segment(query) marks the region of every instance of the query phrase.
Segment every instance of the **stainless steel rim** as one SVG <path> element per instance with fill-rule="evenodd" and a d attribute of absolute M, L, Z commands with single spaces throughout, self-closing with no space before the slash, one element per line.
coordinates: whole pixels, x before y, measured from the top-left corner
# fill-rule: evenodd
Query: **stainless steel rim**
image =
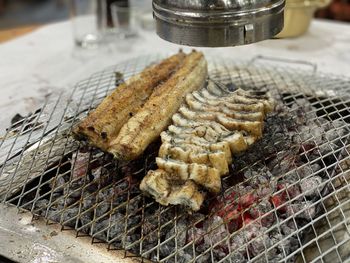
<path fill-rule="evenodd" d="M 285 1 L 281 0 L 268 7 L 253 8 L 254 6 L 249 9 L 236 10 L 226 9 L 217 11 L 199 10 L 190 10 L 167 7 L 153 0 L 154 17 L 157 25 L 157 34 L 162 38 L 168 41 L 183 45 L 216 47 L 221 46 L 231 46 L 247 44 L 271 38 L 282 30 L 284 18 L 283 13 Z"/>

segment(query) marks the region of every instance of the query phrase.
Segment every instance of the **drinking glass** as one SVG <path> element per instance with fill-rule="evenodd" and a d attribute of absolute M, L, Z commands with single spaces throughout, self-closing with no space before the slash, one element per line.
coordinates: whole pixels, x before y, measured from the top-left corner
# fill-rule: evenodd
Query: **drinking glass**
<path fill-rule="evenodd" d="M 74 40 L 77 46 L 85 48 L 95 48 L 99 45 L 102 35 L 102 30 L 106 23 L 105 19 L 105 15 L 103 11 L 105 8 L 105 0 L 69 0 L 70 10 L 73 29 L 73 34 Z"/>
<path fill-rule="evenodd" d="M 140 11 L 141 10 L 133 6 L 129 6 L 129 4 L 124 2 L 115 2 L 111 4 L 111 14 L 113 23 L 113 27 L 115 34 L 116 32 L 117 37 L 122 38 L 128 39 L 129 38 L 134 38 L 138 36 L 138 32 L 139 30 L 138 26 L 137 21 L 136 19 Z"/>

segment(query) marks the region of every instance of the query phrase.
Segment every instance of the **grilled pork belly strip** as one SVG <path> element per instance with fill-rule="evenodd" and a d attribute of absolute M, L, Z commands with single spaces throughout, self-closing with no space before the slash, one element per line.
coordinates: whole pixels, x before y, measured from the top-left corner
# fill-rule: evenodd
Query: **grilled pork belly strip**
<path fill-rule="evenodd" d="M 215 194 L 221 190 L 221 177 L 229 172 L 229 166 L 232 162 L 232 155 L 236 154 L 245 150 L 258 139 L 262 136 L 263 120 L 266 114 L 274 109 L 274 102 L 268 97 L 259 96 L 253 92 L 246 91 L 239 89 L 233 93 L 209 84 L 207 87 L 187 95 L 185 100 L 185 104 L 180 107 L 178 113 L 174 114 L 172 118 L 173 124 L 169 126 L 167 131 L 161 133 L 162 144 L 159 150 L 159 156 L 156 161 L 158 167 L 157 171 L 149 171 L 140 186 L 141 190 L 151 195 L 160 203 L 164 205 L 173 204 L 182 204 L 195 211 L 199 209 L 204 199 L 203 193 L 197 190 L 199 186 Z M 184 193 L 189 189 L 194 192 L 191 198 L 189 193 L 180 195 L 174 193 Z M 167 185 L 166 190 L 162 189 L 161 185 Z M 176 184 L 176 189 L 170 186 Z M 155 181 L 161 182 L 159 186 Z"/>
<path fill-rule="evenodd" d="M 118 136 L 111 143 L 108 149 L 117 159 L 131 160 L 139 157 L 149 144 L 159 137 L 159 134 L 170 124 L 172 115 L 176 112 L 184 100 L 186 94 L 198 89 L 203 86 L 207 77 L 207 63 L 202 53 L 193 51 L 191 54 L 187 55 L 180 67 L 168 80 L 161 85 L 157 87 L 143 107 L 122 127 Z"/>
<path fill-rule="evenodd" d="M 83 120 L 78 125 L 73 132 L 80 137 L 87 138 L 90 143 L 106 151 L 109 147 L 111 140 L 117 136 L 122 127 L 132 116 L 136 114 L 148 99 L 156 87 L 161 83 L 167 80 L 178 68 L 184 60 L 186 56 L 181 50 L 179 53 L 168 58 L 159 63 L 159 64 L 148 67 L 139 74 L 132 77 L 122 84 L 103 100 L 100 105 Z"/>

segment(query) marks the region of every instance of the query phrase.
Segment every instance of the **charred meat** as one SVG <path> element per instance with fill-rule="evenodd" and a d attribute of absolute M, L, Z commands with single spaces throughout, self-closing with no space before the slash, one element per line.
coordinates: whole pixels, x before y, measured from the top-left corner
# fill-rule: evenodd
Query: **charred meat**
<path fill-rule="evenodd" d="M 148 67 L 140 73 L 130 78 L 124 83 L 120 85 L 108 96 L 102 101 L 100 105 L 78 124 L 74 131 L 77 137 L 87 139 L 89 143 L 105 151 L 107 151 L 112 140 L 115 139 L 123 125 L 134 115 L 139 111 L 152 94 L 156 87 L 168 79 L 180 67 L 186 56 L 182 51 L 162 61 L 158 64 L 154 65 Z"/>
<path fill-rule="evenodd" d="M 77 136 L 86 138 L 91 144 L 105 151 L 112 153 L 117 159 L 124 160 L 131 160 L 135 159 L 141 155 L 150 143 L 159 138 L 160 133 L 166 129 L 171 122 L 171 118 L 183 102 L 187 94 L 193 91 L 200 89 L 204 84 L 207 77 L 207 63 L 202 53 L 194 51 L 187 55 L 181 52 L 164 60 L 159 64 L 147 68 L 142 72 L 128 80 L 117 88 L 112 94 L 105 98 L 95 111 L 91 112 L 88 117 L 78 124 L 74 131 Z"/>
<path fill-rule="evenodd" d="M 186 56 L 179 69 L 165 82 L 157 87 L 141 109 L 122 127 L 118 135 L 110 144 L 108 150 L 118 159 L 130 160 L 135 159 L 141 155 L 150 143 L 159 138 L 160 133 L 166 129 L 171 122 L 171 117 L 176 113 L 183 102 L 187 94 L 203 87 L 207 77 L 207 63 L 202 53 L 194 51 Z"/>

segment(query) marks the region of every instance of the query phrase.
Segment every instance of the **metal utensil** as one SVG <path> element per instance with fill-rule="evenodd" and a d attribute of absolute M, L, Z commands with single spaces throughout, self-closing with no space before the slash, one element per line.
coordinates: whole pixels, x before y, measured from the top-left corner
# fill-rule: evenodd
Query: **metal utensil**
<path fill-rule="evenodd" d="M 244 0 L 207 0 L 203 1 L 197 0 L 153 0 L 153 5 L 154 15 L 157 25 L 157 32 L 160 37 L 168 41 L 184 45 L 197 46 L 217 47 L 222 46 L 231 46 L 248 44 L 267 39 L 272 37 L 281 31 L 283 27 L 283 12 L 285 0 L 254 0 L 250 1 Z"/>

